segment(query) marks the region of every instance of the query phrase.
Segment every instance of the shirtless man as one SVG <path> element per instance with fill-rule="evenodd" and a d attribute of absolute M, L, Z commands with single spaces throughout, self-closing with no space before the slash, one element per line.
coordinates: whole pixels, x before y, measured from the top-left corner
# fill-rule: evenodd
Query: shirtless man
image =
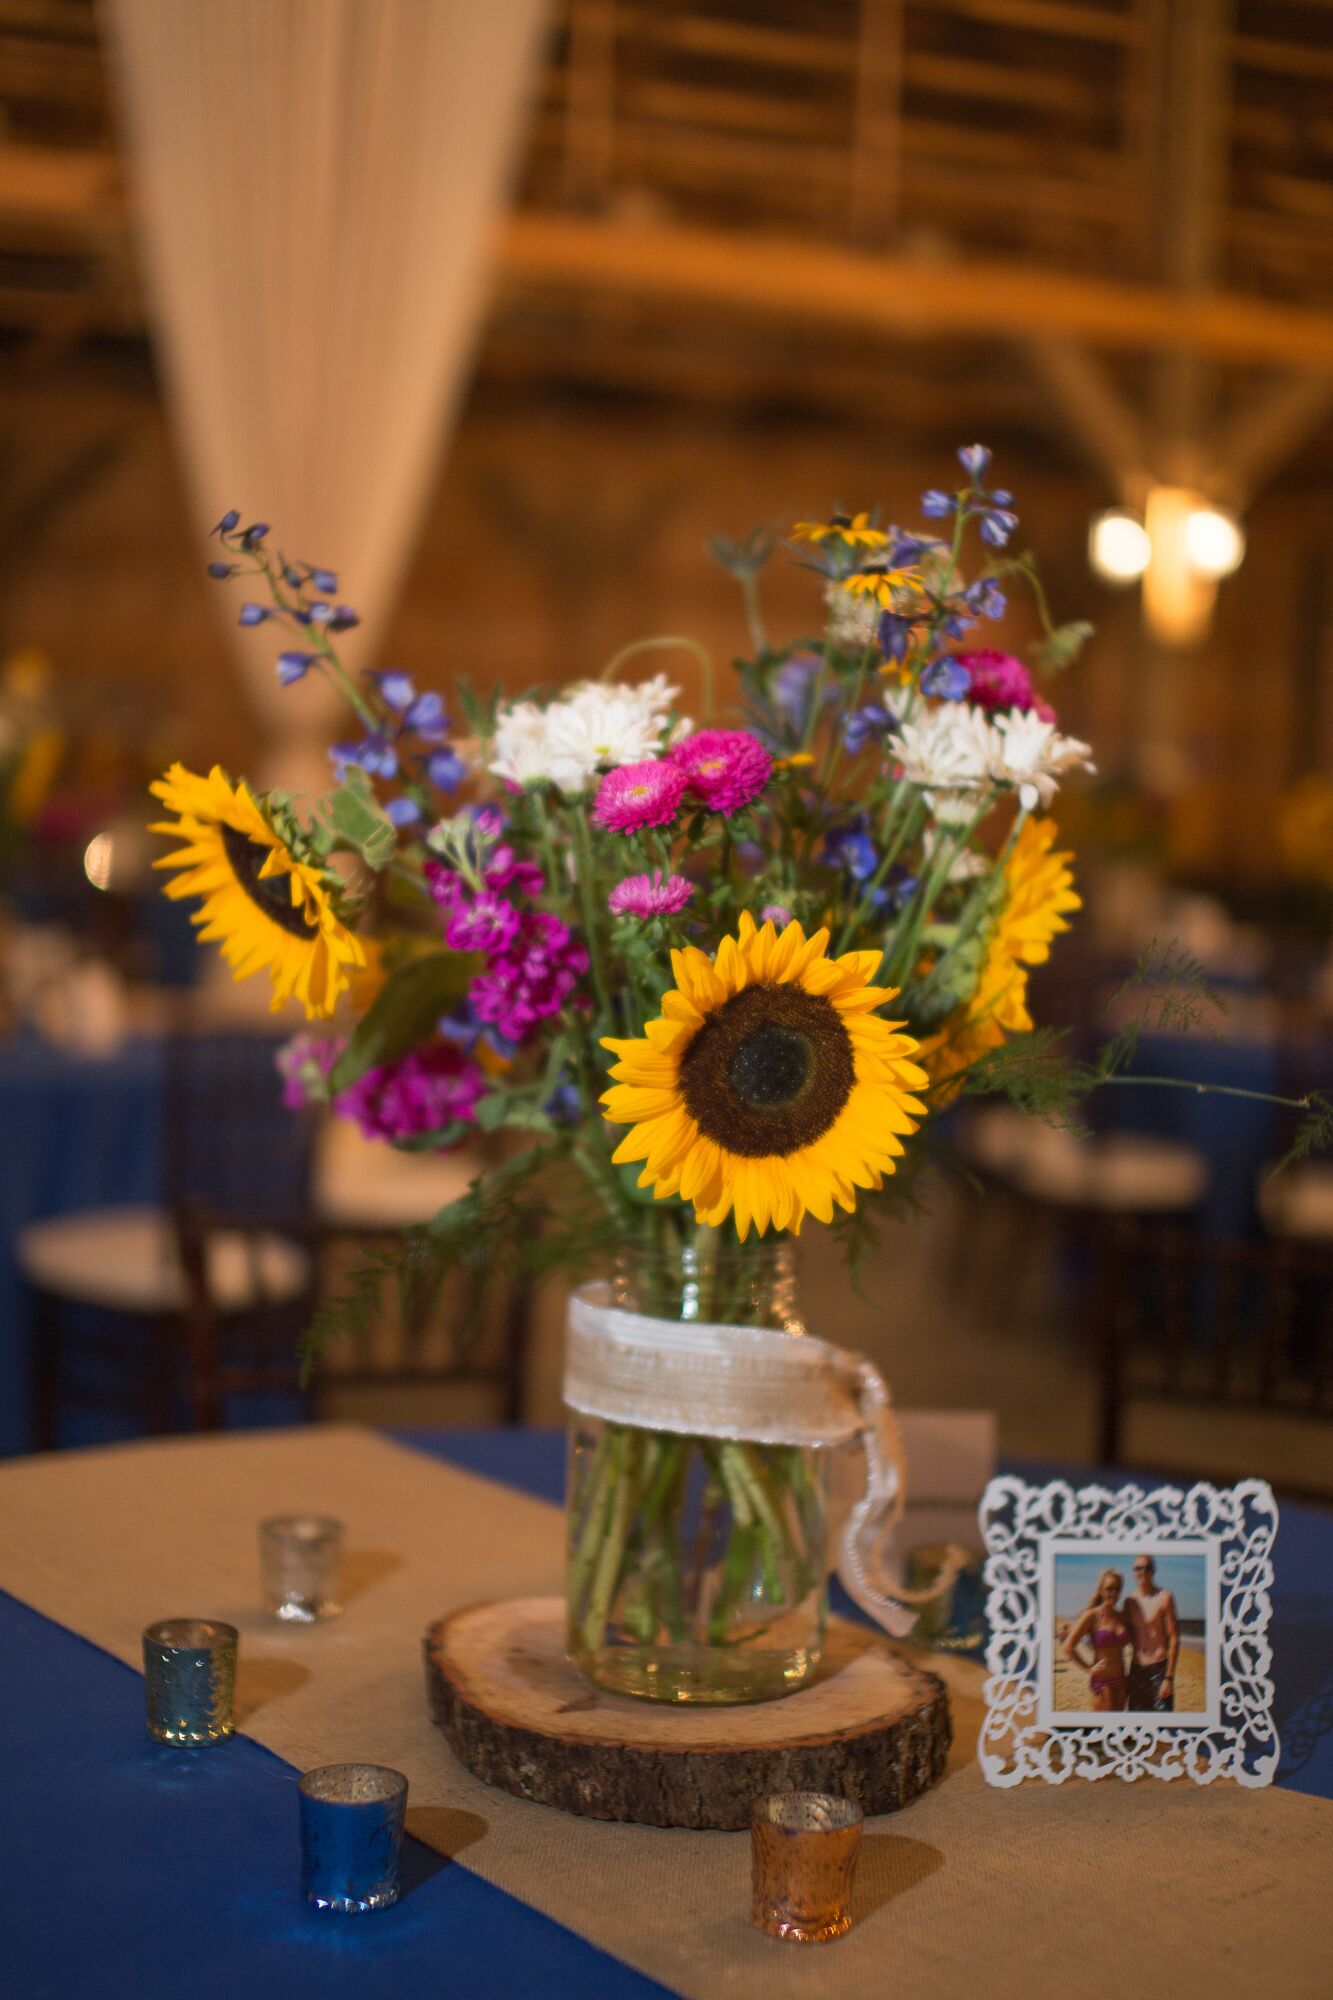
<path fill-rule="evenodd" d="M 1154 1557 L 1144 1554 L 1134 1560 L 1135 1590 L 1126 1597 L 1124 1608 L 1133 1648 L 1133 1659 L 1129 1669 L 1125 1708 L 1140 1711 L 1171 1711 L 1174 1706 L 1174 1680 L 1179 1647 L 1179 1628 L 1174 1595 L 1156 1583 Z"/>

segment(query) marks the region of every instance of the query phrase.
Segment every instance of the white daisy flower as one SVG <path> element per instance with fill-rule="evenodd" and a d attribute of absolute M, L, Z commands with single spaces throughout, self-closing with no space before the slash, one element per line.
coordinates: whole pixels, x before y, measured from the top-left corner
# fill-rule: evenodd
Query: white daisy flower
<path fill-rule="evenodd" d="M 986 788 L 995 751 L 990 739 L 993 731 L 984 712 L 969 703 L 942 703 L 917 720 L 904 723 L 893 745 L 896 758 L 907 778 L 932 794 L 960 792 L 974 795 Z"/>
<path fill-rule="evenodd" d="M 505 705 L 499 709 L 488 769 L 504 779 L 521 787 L 548 778 L 546 741 L 547 737 L 546 715 L 539 705 L 529 700 Z"/>
<path fill-rule="evenodd" d="M 1019 787 L 1034 786 L 1044 807 L 1049 806 L 1058 788 L 1059 779 L 1070 769 L 1093 770 L 1090 745 L 1060 734 L 1054 724 L 1041 718 L 1036 712 L 1015 709 L 996 715 L 990 729 L 992 743 L 988 774 L 997 783 Z"/>
<path fill-rule="evenodd" d="M 545 780 L 574 796 L 588 789 L 601 769 L 655 757 L 664 749 L 664 734 L 678 690 L 660 674 L 642 684 L 582 683 L 543 709 L 532 703 L 513 704 L 500 712 L 490 770 L 519 784 Z"/>

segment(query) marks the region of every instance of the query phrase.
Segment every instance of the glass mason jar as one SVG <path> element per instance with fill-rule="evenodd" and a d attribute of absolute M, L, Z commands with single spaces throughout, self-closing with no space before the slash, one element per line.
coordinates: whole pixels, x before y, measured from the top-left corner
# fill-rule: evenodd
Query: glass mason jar
<path fill-rule="evenodd" d="M 792 1692 L 808 1680 L 820 1660 L 826 1615 L 827 1453 L 820 1447 L 770 1445 L 636 1428 L 570 1412 L 567 1507 L 567 1607 L 569 1656 L 591 1679 L 618 1692 L 667 1702 L 717 1704 L 760 1701 Z M 795 1338 L 806 1332 L 797 1312 L 791 1248 L 783 1243 L 718 1246 L 702 1228 L 678 1245 L 655 1253 L 622 1255 L 610 1288 L 615 1305 L 656 1318 L 775 1328 Z"/>

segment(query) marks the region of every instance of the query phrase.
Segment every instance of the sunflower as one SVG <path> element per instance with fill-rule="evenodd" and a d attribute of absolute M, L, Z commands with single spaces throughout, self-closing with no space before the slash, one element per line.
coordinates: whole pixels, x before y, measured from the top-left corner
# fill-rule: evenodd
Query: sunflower
<path fill-rule="evenodd" d="M 176 764 L 149 788 L 177 818 L 155 824 L 149 829 L 182 840 L 181 848 L 153 862 L 155 867 L 183 871 L 163 887 L 170 898 L 202 897 L 202 908 L 191 916 L 202 941 L 218 941 L 236 980 L 267 968 L 273 984 L 275 1010 L 295 994 L 311 1019 L 330 1016 L 353 971 L 366 967 L 365 948 L 336 914 L 327 873 L 293 854 L 243 783 L 234 786 L 217 765 L 205 779 Z"/>
<path fill-rule="evenodd" d="M 878 950 L 828 957 L 826 928 L 808 939 L 798 922 L 780 931 L 743 913 L 737 937 L 725 937 L 713 959 L 695 946 L 671 953 L 676 986 L 662 997 L 662 1018 L 647 1023 L 644 1039 L 603 1041 L 618 1059 L 610 1074 L 618 1080 L 601 1099 L 609 1122 L 633 1126 L 614 1153 L 616 1163 L 645 1162 L 638 1185 L 693 1203 L 697 1221 L 716 1226 L 733 1213 L 739 1238 L 771 1227 L 798 1232 L 807 1211 L 828 1223 L 835 1201 L 850 1213 L 860 1189 L 879 1189 L 925 1110 L 912 1092 L 926 1086 L 927 1076 L 912 1060 L 918 1045 L 876 1012 L 895 992 L 868 984 L 881 960 Z"/>
<path fill-rule="evenodd" d="M 1070 852 L 1051 853 L 1057 829 L 1052 818 L 1024 821 L 1003 871 L 1003 900 L 987 941 L 978 985 L 971 999 L 947 1020 L 942 1030 L 920 1046 L 937 1100 L 955 1096 L 960 1074 L 1012 1034 L 1032 1032 L 1034 1024 L 1027 1005 L 1028 967 L 1047 961 L 1053 937 L 1069 929 L 1065 914 L 1082 906 L 1074 888 Z"/>

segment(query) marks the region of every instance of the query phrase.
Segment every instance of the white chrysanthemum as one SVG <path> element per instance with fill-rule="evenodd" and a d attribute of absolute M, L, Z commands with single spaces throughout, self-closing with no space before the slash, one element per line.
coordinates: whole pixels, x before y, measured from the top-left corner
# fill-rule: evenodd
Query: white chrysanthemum
<path fill-rule="evenodd" d="M 880 613 L 878 605 L 869 597 L 861 597 L 837 583 L 830 583 L 823 594 L 829 611 L 828 637 L 841 652 L 853 653 L 864 650 L 874 639 Z"/>
<path fill-rule="evenodd" d="M 498 712 L 489 770 L 502 778 L 520 786 L 544 780 L 550 775 L 547 766 L 547 732 L 546 713 L 535 703 L 526 701 L 504 705 Z"/>
<path fill-rule="evenodd" d="M 983 711 L 968 703 L 943 703 L 927 712 L 921 719 L 904 723 L 894 743 L 895 754 L 906 778 L 934 793 L 955 792 L 974 794 L 987 786 L 994 751 L 989 723 Z"/>
<path fill-rule="evenodd" d="M 663 750 L 666 729 L 678 690 L 661 675 L 641 684 L 581 683 L 544 709 L 530 702 L 514 704 L 500 711 L 489 769 L 517 784 L 549 781 L 571 796 L 587 790 L 602 769 L 655 757 Z"/>
<path fill-rule="evenodd" d="M 949 867 L 947 881 L 951 884 L 976 879 L 990 872 L 992 863 L 985 854 L 965 845 L 954 857 Z M 950 813 L 935 813 L 937 825 L 926 830 L 922 838 L 922 859 L 927 868 L 933 865 L 942 850 L 953 844 L 944 829 L 950 822 Z M 957 824 L 964 824 L 975 814 L 976 802 L 968 799 L 957 817 Z M 958 795 L 950 795 L 949 804 L 954 804 Z"/>
<path fill-rule="evenodd" d="M 1062 774 L 1073 769 L 1093 770 L 1090 745 L 1060 734 L 1054 724 L 1034 712 L 1015 709 L 996 715 L 990 730 L 992 745 L 988 774 L 998 783 L 1019 787 L 1030 785 L 1036 788 L 1043 807 L 1050 806 Z"/>

